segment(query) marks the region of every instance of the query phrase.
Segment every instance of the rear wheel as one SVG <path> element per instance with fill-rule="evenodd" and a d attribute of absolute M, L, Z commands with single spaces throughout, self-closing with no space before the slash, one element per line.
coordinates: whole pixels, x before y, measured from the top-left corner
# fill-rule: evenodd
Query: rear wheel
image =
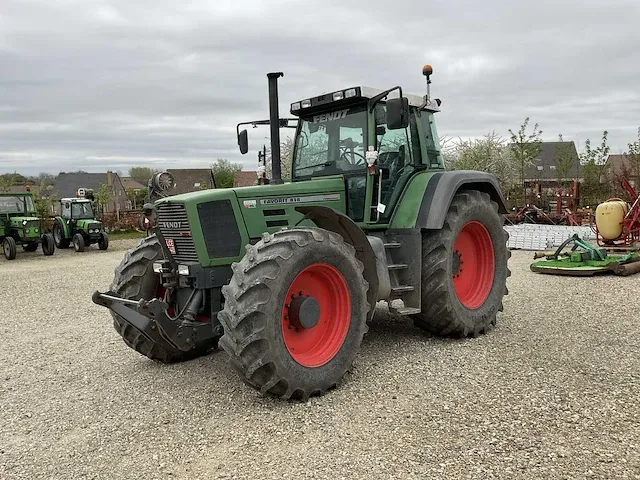
<path fill-rule="evenodd" d="M 230 356 L 231 364 L 247 384 L 259 390 L 285 399 L 296 398 L 306 400 L 312 395 L 321 394 L 340 383 L 359 351 L 362 339 L 367 330 L 366 319 L 371 306 L 367 302 L 368 285 L 363 276 L 363 264 L 357 260 L 353 247 L 345 242 L 340 235 L 318 228 L 305 229 L 299 228 L 265 235 L 256 245 L 248 245 L 245 256 L 240 263 L 232 265 L 234 274 L 229 284 L 223 288 L 225 304 L 218 317 L 225 330 L 219 344 Z"/>
<path fill-rule="evenodd" d="M 59 220 L 56 220 L 53 229 L 53 235 L 56 247 L 61 248 L 68 248 L 70 245 L 70 239 L 64 237 L 64 230 L 62 225 Z"/>
<path fill-rule="evenodd" d="M 137 300 L 142 299 L 149 300 L 157 296 L 160 287 L 157 276 L 153 271 L 153 262 L 163 258 L 160 245 L 155 235 L 144 239 L 135 247 L 126 253 L 120 265 L 116 268 L 114 280 L 110 288 L 113 292 L 122 297 L 131 300 Z M 206 354 L 215 345 L 215 341 L 204 342 L 187 352 L 176 349 L 162 339 L 155 342 L 150 341 L 138 330 L 124 321 L 119 315 L 111 312 L 114 322 L 114 327 L 123 339 L 126 345 L 141 354 L 155 361 L 162 363 L 174 363 L 189 360 Z"/>
<path fill-rule="evenodd" d="M 76 252 L 84 252 L 85 248 L 85 243 L 84 239 L 82 235 L 78 233 L 76 233 L 73 237 L 73 242 L 74 248 Z"/>
<path fill-rule="evenodd" d="M 507 265 L 510 252 L 507 247 L 508 233 L 503 230 L 504 217 L 498 213 L 498 205 L 490 199 L 488 194 L 473 190 L 456 194 L 449 209 L 442 230 L 423 232 L 422 273 L 422 312 L 414 316 L 415 325 L 436 335 L 460 337 L 473 336 L 484 333 L 496 323 L 497 312 L 502 310 L 502 298 L 507 294 L 506 279 L 510 274 Z"/>
<path fill-rule="evenodd" d="M 98 241 L 98 245 L 100 250 L 107 250 L 109 243 L 109 238 L 106 232 L 100 232 L 100 237 Z"/>
<path fill-rule="evenodd" d="M 55 243 L 53 235 L 49 233 L 47 233 L 42 236 L 42 246 L 43 254 L 46 256 L 54 255 L 53 254 L 55 250 Z"/>
<path fill-rule="evenodd" d="M 12 260 L 16 258 L 17 250 L 16 244 L 15 240 L 11 237 L 5 237 L 3 244 L 3 250 L 6 260 Z"/>
<path fill-rule="evenodd" d="M 34 243 L 28 243 L 23 245 L 23 248 L 25 252 L 33 252 L 37 250 L 38 244 L 37 242 L 32 242 Z"/>

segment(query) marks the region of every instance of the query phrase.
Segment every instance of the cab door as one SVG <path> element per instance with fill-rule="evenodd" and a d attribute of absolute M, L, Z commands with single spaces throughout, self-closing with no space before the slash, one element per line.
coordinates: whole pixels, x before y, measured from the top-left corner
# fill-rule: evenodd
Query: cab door
<path fill-rule="evenodd" d="M 388 223 L 405 186 L 415 172 L 426 167 L 423 163 L 420 139 L 415 107 L 411 109 L 409 126 L 405 129 L 389 130 L 386 123 L 386 104 L 379 104 L 375 106 L 374 117 L 375 139 L 378 156 L 377 163 L 378 173 L 372 177 L 371 208 L 370 222 L 382 224 Z"/>

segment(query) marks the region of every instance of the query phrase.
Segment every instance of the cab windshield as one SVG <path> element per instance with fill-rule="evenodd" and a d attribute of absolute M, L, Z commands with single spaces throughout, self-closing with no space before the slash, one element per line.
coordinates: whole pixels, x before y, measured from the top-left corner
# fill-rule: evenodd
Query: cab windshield
<path fill-rule="evenodd" d="M 72 218 L 79 219 L 90 219 L 94 218 L 94 214 L 92 206 L 90 202 L 80 202 L 78 203 L 72 203 Z"/>
<path fill-rule="evenodd" d="M 362 171 L 366 168 L 365 154 L 366 148 L 367 114 L 365 104 L 325 113 L 301 116 L 291 173 L 294 178 L 330 175 L 356 171 Z"/>
<path fill-rule="evenodd" d="M 0 213 L 25 213 L 34 212 L 35 210 L 32 198 L 29 196 L 0 196 Z"/>

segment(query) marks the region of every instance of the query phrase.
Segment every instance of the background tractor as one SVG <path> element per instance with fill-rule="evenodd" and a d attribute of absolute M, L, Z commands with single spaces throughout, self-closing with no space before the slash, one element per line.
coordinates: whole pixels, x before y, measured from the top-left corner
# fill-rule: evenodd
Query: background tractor
<path fill-rule="evenodd" d="M 86 247 L 96 243 L 100 250 L 107 250 L 109 243 L 109 238 L 102 223 L 95 218 L 96 210 L 92 191 L 81 188 L 78 192 L 78 197 L 60 199 L 60 215 L 55 218 L 53 229 L 53 235 L 57 248 L 68 248 L 72 242 L 75 252 L 84 252 Z"/>
<path fill-rule="evenodd" d="M 506 208 L 496 177 L 479 171 L 445 171 L 434 120 L 442 102 L 429 98 L 431 67 L 426 65 L 427 96 L 405 95 L 399 86 L 384 90 L 356 86 L 295 101 L 289 110 L 296 118 L 291 182 L 281 180 L 279 128 L 285 126 L 278 113 L 278 72 L 268 74 L 272 167 L 273 176 L 268 185 L 203 191 L 160 199 L 153 207 L 157 214 L 154 233 L 125 254 L 108 292 L 93 292 L 93 302 L 111 309 L 115 328 L 128 346 L 156 361 L 169 363 L 194 358 L 219 345 L 245 383 L 265 394 L 305 400 L 338 385 L 355 359 L 378 301 L 387 301 L 392 311 L 412 318 L 416 326 L 439 336 L 471 337 L 487 332 L 495 323 L 507 290 L 508 235 L 503 227 Z M 247 131 L 238 129 L 238 143 L 242 154 L 248 151 Z"/>
<path fill-rule="evenodd" d="M 44 221 L 36 215 L 36 211 L 31 193 L 0 193 L 0 240 L 6 260 L 15 260 L 17 253 L 17 246 L 21 245 L 26 252 L 35 252 L 41 243 L 43 253 L 48 256 L 53 254 L 55 250 L 54 239 L 50 233 L 45 233 Z"/>

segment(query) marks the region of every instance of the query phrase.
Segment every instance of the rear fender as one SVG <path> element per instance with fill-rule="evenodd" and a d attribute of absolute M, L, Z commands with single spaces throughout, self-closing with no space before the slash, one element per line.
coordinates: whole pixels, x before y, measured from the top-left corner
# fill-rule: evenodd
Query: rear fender
<path fill-rule="evenodd" d="M 367 297 L 368 302 L 370 306 L 369 321 L 373 316 L 378 296 L 379 283 L 378 279 L 375 253 L 364 231 L 357 226 L 349 217 L 340 212 L 325 206 L 300 206 L 295 209 L 312 221 L 320 228 L 340 234 L 346 242 L 354 247 L 358 260 L 363 263 L 364 267 L 363 275 L 369 286 Z"/>
<path fill-rule="evenodd" d="M 456 171 L 438 172 L 431 177 L 426 187 L 416 222 L 416 227 L 420 228 L 437 230 L 443 227 L 447 212 L 456 193 L 466 190 L 477 190 L 489 194 L 492 200 L 498 204 L 498 212 L 502 214 L 508 213 L 507 207 L 498 182 L 494 175 L 484 172 L 469 170 L 460 170 Z"/>

